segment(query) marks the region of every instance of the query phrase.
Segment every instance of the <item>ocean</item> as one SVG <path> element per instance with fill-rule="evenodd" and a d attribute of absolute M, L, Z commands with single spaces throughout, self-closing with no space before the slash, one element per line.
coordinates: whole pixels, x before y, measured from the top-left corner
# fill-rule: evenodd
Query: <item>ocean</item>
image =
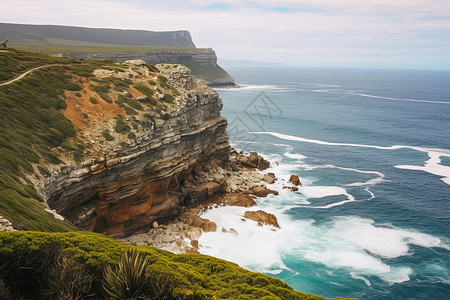
<path fill-rule="evenodd" d="M 280 195 L 257 199 L 259 208 L 221 207 L 206 211 L 202 216 L 218 223 L 218 232 L 205 233 L 199 240 L 202 253 L 232 261 L 250 270 L 264 273 L 281 279 L 297 290 L 326 297 L 356 297 L 362 299 L 450 299 L 450 71 L 422 71 L 293 68 L 284 67 L 231 67 L 227 70 L 243 88 L 235 89 L 217 89 L 224 104 L 222 113 L 229 121 L 228 130 L 232 146 L 241 151 L 255 151 L 271 161 L 271 168 L 265 172 L 274 172 L 280 180 L 269 186 L 280 191 Z M 259 227 L 255 222 L 243 219 L 244 211 L 262 209 L 277 216 L 280 229 L 268 226 Z M 291 174 L 298 174 L 303 185 L 297 193 L 281 188 L 290 185 L 288 181 Z M 221 232 L 221 227 L 236 230 L 238 235 Z"/>

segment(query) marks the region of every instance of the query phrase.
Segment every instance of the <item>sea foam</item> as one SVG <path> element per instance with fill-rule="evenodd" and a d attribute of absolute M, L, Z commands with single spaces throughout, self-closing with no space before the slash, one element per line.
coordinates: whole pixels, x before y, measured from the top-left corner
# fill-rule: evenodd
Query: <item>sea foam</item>
<path fill-rule="evenodd" d="M 359 144 L 330 142 L 313 139 L 309 139 L 275 132 L 252 132 L 256 134 L 267 134 L 286 140 L 296 141 L 331 146 L 357 147 L 370 148 L 382 150 L 389 150 L 410 149 L 421 152 L 427 153 L 430 159 L 424 163 L 424 166 L 399 165 L 397 168 L 424 171 L 434 175 L 440 176 L 442 181 L 449 185 L 450 185 L 450 167 L 441 165 L 441 161 L 440 157 L 450 157 L 450 150 L 446 149 L 430 148 L 403 145 L 383 146 Z"/>

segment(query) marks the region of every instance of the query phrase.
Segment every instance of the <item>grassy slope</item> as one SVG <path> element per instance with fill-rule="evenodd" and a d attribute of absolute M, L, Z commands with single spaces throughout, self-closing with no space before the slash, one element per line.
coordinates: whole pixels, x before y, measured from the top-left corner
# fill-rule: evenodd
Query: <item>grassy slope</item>
<path fill-rule="evenodd" d="M 158 50 L 177 50 L 182 51 L 199 49 L 197 48 L 186 48 L 166 46 L 151 46 L 129 45 L 108 44 L 88 42 L 83 42 L 71 40 L 51 38 L 46 38 L 42 41 L 28 40 L 23 40 L 21 41 L 8 43 L 8 46 L 25 51 L 30 51 L 50 55 L 58 54 L 64 51 L 73 52 L 91 53 L 108 52 L 136 52 Z"/>
<path fill-rule="evenodd" d="M 225 83 L 229 84 L 230 82 L 234 82 L 234 79 L 223 69 L 218 65 L 202 65 L 194 61 L 190 60 L 185 60 L 181 63 L 191 69 L 193 75 L 208 82 L 211 82 L 216 84 Z"/>
<path fill-rule="evenodd" d="M 4 264 L 6 269 L 13 268 L 18 257 L 25 257 L 31 255 L 35 257 L 42 257 L 48 255 L 49 247 L 61 246 L 63 252 L 68 253 L 79 262 L 89 267 L 92 273 L 100 274 L 104 264 L 115 264 L 126 249 L 134 248 L 147 257 L 148 265 L 147 269 L 149 273 L 155 272 L 169 278 L 174 288 L 171 293 L 174 298 L 181 299 L 232 299 L 325 299 L 321 297 L 296 291 L 280 280 L 261 274 L 248 271 L 232 263 L 209 256 L 196 254 L 189 254 L 175 255 L 169 252 L 149 247 L 134 247 L 98 234 L 84 232 L 70 233 L 13 232 L 9 233 L 0 233 L 0 265 Z M 14 272 L 1 273 L 0 278 L 7 283 L 16 282 L 15 276 L 29 276 L 25 268 L 24 274 L 14 274 Z"/>

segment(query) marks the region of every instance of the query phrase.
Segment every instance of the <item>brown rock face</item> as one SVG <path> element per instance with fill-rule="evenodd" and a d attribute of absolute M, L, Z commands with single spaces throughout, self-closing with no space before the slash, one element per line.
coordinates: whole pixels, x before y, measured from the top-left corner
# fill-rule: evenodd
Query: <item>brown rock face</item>
<path fill-rule="evenodd" d="M 302 186 L 302 185 L 298 176 L 296 175 L 291 175 L 289 181 L 296 186 Z"/>
<path fill-rule="evenodd" d="M 119 147 L 113 152 L 90 158 L 77 166 L 69 165 L 64 166 L 41 187 L 37 187 L 51 208 L 55 210 L 81 228 L 102 233 L 116 237 L 126 236 L 142 229 L 150 228 L 153 222 L 173 217 L 190 197 L 204 198 L 221 189 L 221 184 L 213 183 L 193 187 L 188 191 L 182 186 L 196 166 L 213 164 L 220 165 L 227 161 L 229 156 L 229 143 L 226 131 L 227 120 L 219 114 L 223 104 L 216 92 L 192 76 L 187 68 L 166 69 L 162 73 L 181 94 L 170 110 L 170 117 L 166 120 L 156 119 L 153 126 L 136 138 L 134 142 L 125 147 Z M 208 223 L 201 226 L 204 231 L 216 230 L 214 225 Z"/>
<path fill-rule="evenodd" d="M 278 195 L 279 193 L 279 192 L 274 190 L 268 189 L 265 187 L 253 187 L 249 192 L 249 193 L 259 197 L 265 197 L 269 195 L 270 194 Z"/>
<path fill-rule="evenodd" d="M 247 211 L 244 213 L 244 217 L 262 224 L 268 225 L 272 225 L 279 228 L 279 227 L 276 216 L 272 214 L 259 210 L 257 211 Z"/>

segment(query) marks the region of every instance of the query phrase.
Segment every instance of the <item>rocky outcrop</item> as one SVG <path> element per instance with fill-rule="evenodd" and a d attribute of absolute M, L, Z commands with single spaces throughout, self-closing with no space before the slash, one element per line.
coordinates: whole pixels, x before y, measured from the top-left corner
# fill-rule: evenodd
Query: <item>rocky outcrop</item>
<path fill-rule="evenodd" d="M 206 165 L 221 165 L 228 161 L 229 153 L 229 143 L 226 131 L 227 120 L 219 114 L 223 104 L 216 92 L 192 76 L 187 68 L 181 67 L 176 68 L 159 66 L 162 75 L 166 77 L 169 83 L 180 91 L 180 95 L 168 114 L 167 120 L 157 119 L 147 132 L 139 136 L 125 147 L 119 148 L 90 157 L 79 165 L 67 165 L 60 167 L 44 185 L 38 188 L 50 207 L 81 228 L 106 234 L 110 236 L 124 236 L 148 227 L 154 222 L 174 217 L 185 203 L 191 201 L 192 196 L 210 196 L 221 189 L 221 184 L 208 184 L 188 190 L 182 188 L 195 171 Z"/>
<path fill-rule="evenodd" d="M 15 231 L 15 230 L 12 223 L 7 219 L 1 216 L 0 217 L 0 232 L 3 231 Z"/>
<path fill-rule="evenodd" d="M 301 182 L 300 181 L 299 176 L 295 175 L 291 175 L 289 181 L 295 186 L 302 186 Z"/>
<path fill-rule="evenodd" d="M 255 169 L 264 170 L 270 167 L 270 163 L 261 156 L 259 155 L 255 152 L 249 152 L 251 153 L 247 156 L 242 154 L 238 154 L 234 157 L 236 157 L 236 161 L 242 165 L 242 166 Z"/>
<path fill-rule="evenodd" d="M 278 222 L 276 216 L 270 213 L 260 210 L 256 211 L 247 211 L 244 213 L 244 217 L 259 223 L 257 224 L 261 226 L 264 224 L 267 225 L 271 225 L 279 228 Z"/>

